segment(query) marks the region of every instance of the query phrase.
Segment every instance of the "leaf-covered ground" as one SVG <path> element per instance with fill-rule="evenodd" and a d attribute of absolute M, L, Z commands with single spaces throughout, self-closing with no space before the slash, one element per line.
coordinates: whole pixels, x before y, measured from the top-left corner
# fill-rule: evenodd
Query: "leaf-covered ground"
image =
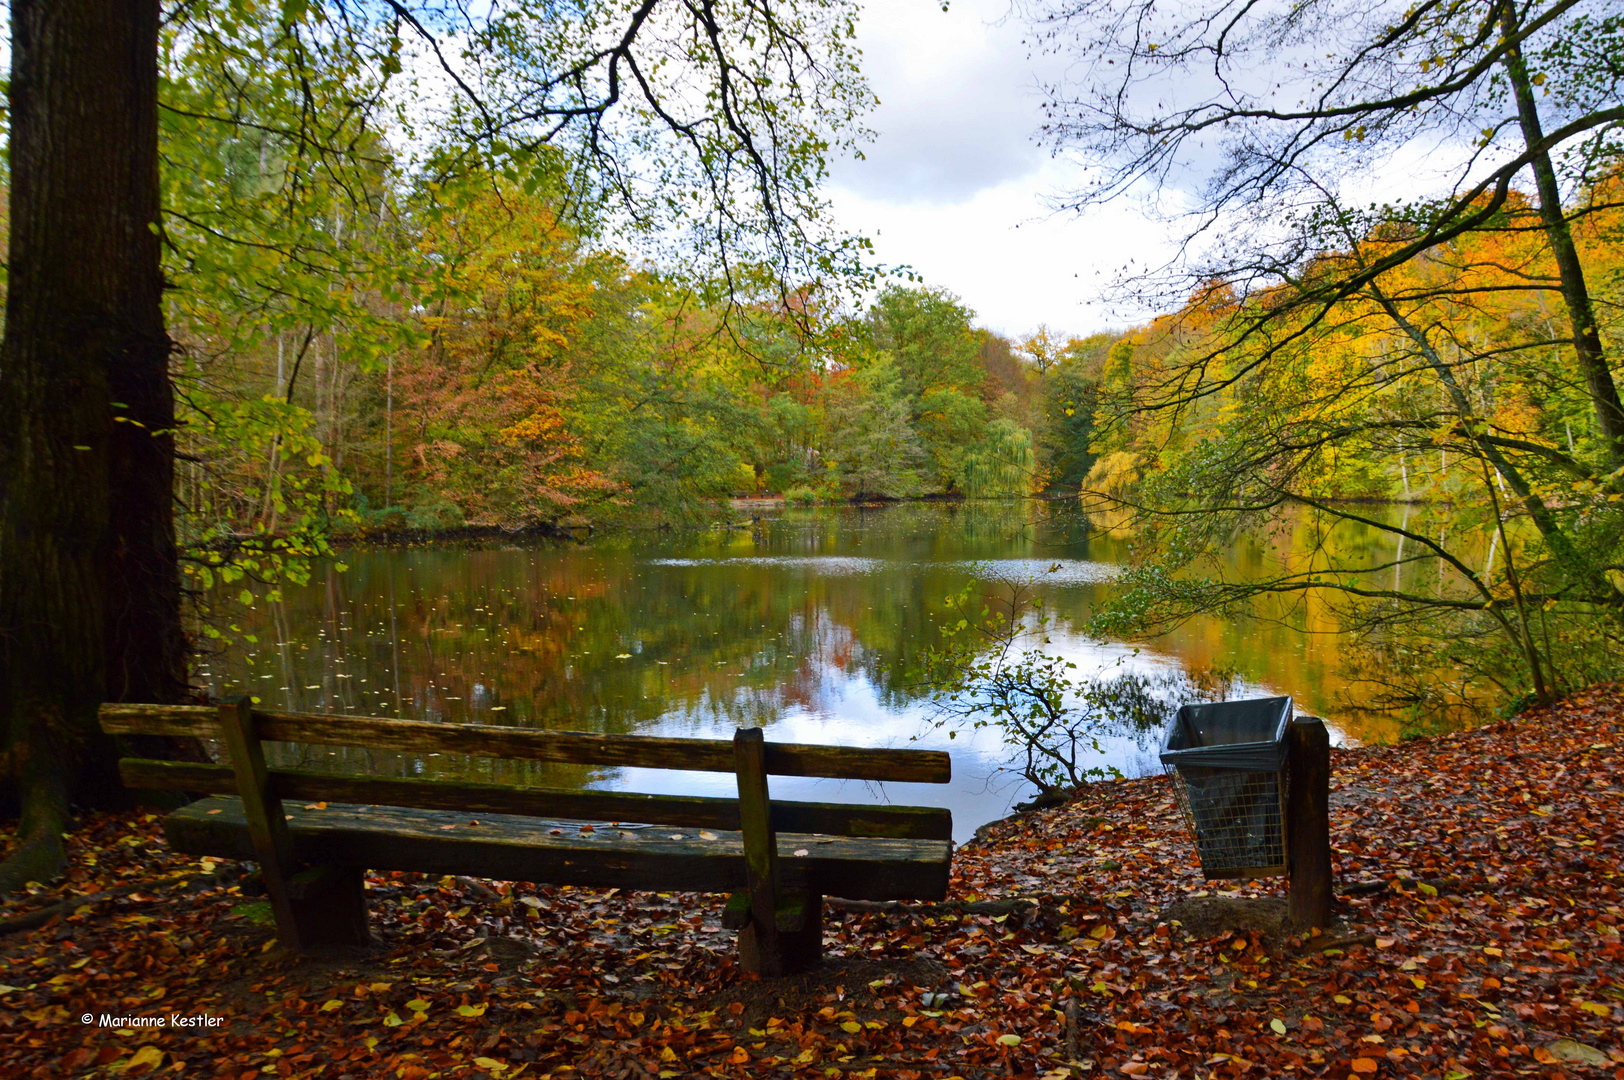
<path fill-rule="evenodd" d="M 763 981 L 739 972 L 717 897 L 595 891 L 393 874 L 370 879 L 375 949 L 339 958 L 293 959 L 275 947 L 263 902 L 244 895 L 243 867 L 186 860 L 166 851 L 155 815 L 91 816 L 73 836 L 70 881 L 5 903 L 0 918 L 53 910 L 51 922 L 0 936 L 0 1076 L 426 1077 L 944 1076 L 1624 1076 L 1624 838 L 1624 692 L 1614 686 L 1494 727 L 1394 747 L 1335 751 L 1332 812 L 1342 923 L 1309 943 L 1279 932 L 1279 881 L 1247 886 L 1224 896 L 1202 879 L 1163 778 L 1100 785 L 1085 801 L 995 824 L 957 854 L 950 904 L 881 910 L 828 907 L 826 966 L 810 976 Z"/>

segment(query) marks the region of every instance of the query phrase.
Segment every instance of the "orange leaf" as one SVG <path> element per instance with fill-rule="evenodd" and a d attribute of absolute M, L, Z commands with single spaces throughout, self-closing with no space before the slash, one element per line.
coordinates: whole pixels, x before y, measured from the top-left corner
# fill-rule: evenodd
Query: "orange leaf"
<path fill-rule="evenodd" d="M 1376 1060 L 1369 1058 L 1361 1057 L 1353 1059 L 1351 1066 L 1352 1071 L 1363 1074 L 1374 1074 L 1378 1069 L 1378 1064 Z"/>

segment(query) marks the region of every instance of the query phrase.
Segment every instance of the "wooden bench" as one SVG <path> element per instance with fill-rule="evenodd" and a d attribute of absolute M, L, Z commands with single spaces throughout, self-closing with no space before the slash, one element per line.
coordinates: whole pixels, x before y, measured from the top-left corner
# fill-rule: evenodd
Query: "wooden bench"
<path fill-rule="evenodd" d="M 821 957 L 823 896 L 868 900 L 940 900 L 946 895 L 951 855 L 951 812 L 942 808 L 771 801 L 768 775 L 944 783 L 951 777 L 946 752 L 771 743 L 758 728 L 739 730 L 732 741 L 624 736 L 361 717 L 261 712 L 240 699 L 218 706 L 103 705 L 100 725 L 108 734 L 190 736 L 217 740 L 230 765 L 131 758 L 120 761 L 121 778 L 131 789 L 180 791 L 209 796 L 166 815 L 164 833 L 177 852 L 258 861 L 281 943 L 298 951 L 366 943 L 364 870 L 397 870 L 565 885 L 730 893 L 723 924 L 737 931 L 743 968 L 771 975 L 806 969 Z M 423 756 L 433 753 L 607 766 L 729 772 L 737 777 L 738 798 L 567 790 L 268 768 L 263 742 L 367 747 Z M 595 824 L 590 830 L 536 818 Z M 662 829 L 614 827 L 633 822 Z"/>

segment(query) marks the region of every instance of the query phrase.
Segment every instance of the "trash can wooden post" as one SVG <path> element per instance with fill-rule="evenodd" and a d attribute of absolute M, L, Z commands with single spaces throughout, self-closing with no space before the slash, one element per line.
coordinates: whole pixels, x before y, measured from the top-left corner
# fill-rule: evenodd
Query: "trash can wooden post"
<path fill-rule="evenodd" d="M 1332 879 L 1328 803 L 1330 764 L 1328 732 L 1322 719 L 1301 716 L 1292 723 L 1288 734 L 1288 775 L 1287 836 L 1289 875 L 1288 896 L 1288 919 L 1297 929 L 1329 928 L 1332 918 Z"/>

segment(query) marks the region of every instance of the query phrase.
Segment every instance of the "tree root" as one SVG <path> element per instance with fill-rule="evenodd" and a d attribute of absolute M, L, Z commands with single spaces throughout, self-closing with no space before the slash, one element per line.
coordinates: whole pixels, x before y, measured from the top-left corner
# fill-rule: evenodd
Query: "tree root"
<path fill-rule="evenodd" d="M 0 894 L 22 891 L 30 883 L 47 883 L 58 877 L 66 867 L 67 861 L 61 835 L 62 827 L 49 822 L 22 838 L 17 848 L 0 865 Z"/>
<path fill-rule="evenodd" d="M 0 936 L 43 926 L 58 917 L 64 917 L 85 905 L 98 905 L 140 891 L 141 885 L 127 884 L 99 892 L 80 896 L 75 896 L 0 920 Z"/>

